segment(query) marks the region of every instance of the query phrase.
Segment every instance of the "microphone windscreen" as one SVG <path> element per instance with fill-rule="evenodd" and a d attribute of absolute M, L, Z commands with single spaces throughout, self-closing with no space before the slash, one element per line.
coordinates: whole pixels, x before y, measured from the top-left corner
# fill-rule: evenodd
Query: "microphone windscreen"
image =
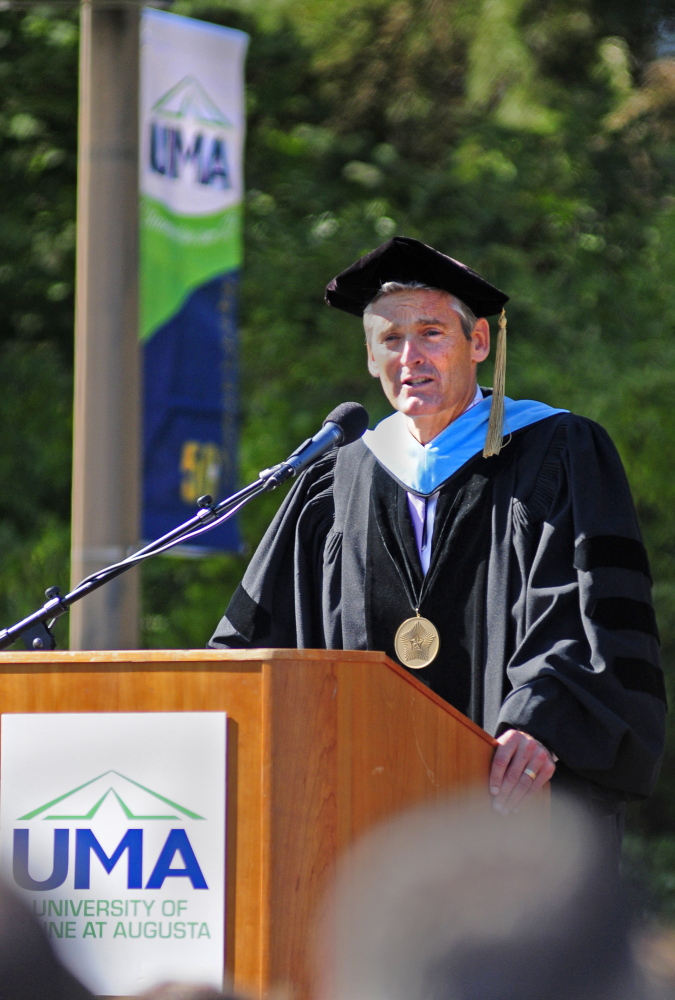
<path fill-rule="evenodd" d="M 342 445 L 350 444 L 360 438 L 368 427 L 369 417 L 367 410 L 360 404 L 355 402 L 344 402 L 335 408 L 324 420 L 324 424 L 331 422 L 337 424 L 342 429 L 343 435 Z"/>

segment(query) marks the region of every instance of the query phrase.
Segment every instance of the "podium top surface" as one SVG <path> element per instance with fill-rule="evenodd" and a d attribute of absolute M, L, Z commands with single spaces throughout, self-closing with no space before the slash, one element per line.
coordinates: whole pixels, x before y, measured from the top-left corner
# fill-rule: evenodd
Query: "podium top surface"
<path fill-rule="evenodd" d="M 433 692 L 410 672 L 379 651 L 271 648 L 240 650 L 198 649 L 181 650 L 167 649 L 60 651 L 0 651 L 0 676 L 15 673 L 27 675 L 45 673 L 53 674 L 85 671 L 88 667 L 111 674 L 117 670 L 125 674 L 137 667 L 140 672 L 169 671 L 174 673 L 184 668 L 189 674 L 202 667 L 212 671 L 222 665 L 227 673 L 239 671 L 246 673 L 259 672 L 267 665 L 271 667 L 303 663 L 380 666 L 396 674 L 444 712 L 461 721 L 464 727 L 471 730 L 490 746 L 496 746 L 496 741 L 479 726 Z"/>
<path fill-rule="evenodd" d="M 61 663 L 72 662 L 90 663 L 103 662 L 163 662 L 228 661 L 232 662 L 310 659 L 316 661 L 384 662 L 397 666 L 381 651 L 273 648 L 237 649 L 217 649 L 198 648 L 194 649 L 74 650 L 39 651 L 7 650 L 0 651 L 0 670 L 3 662 L 28 663 L 32 661 Z"/>

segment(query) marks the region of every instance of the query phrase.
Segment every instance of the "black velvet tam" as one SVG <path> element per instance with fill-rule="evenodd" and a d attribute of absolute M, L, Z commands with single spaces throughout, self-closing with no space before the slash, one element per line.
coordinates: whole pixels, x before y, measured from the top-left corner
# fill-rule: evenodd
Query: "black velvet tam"
<path fill-rule="evenodd" d="M 415 239 L 403 237 L 394 237 L 362 257 L 332 280 L 326 287 L 325 298 L 328 304 L 360 317 L 385 282 L 394 281 L 405 283 L 417 282 L 452 294 L 468 306 L 478 318 L 499 314 L 509 297 L 470 268 Z"/>

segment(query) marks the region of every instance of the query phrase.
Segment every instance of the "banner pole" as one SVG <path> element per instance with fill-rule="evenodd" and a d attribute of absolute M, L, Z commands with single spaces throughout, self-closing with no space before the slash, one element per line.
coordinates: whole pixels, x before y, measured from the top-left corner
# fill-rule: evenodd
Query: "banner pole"
<path fill-rule="evenodd" d="M 110 563 L 124 558 L 139 541 L 140 425 L 140 350 L 138 342 L 138 131 L 139 9 L 103 9 L 87 0 L 82 0 L 81 13 L 75 345 L 75 381 L 71 572 L 73 584 Z M 135 649 L 139 642 L 139 584 L 137 571 L 124 575 L 72 609 L 69 647 L 73 649 Z"/>

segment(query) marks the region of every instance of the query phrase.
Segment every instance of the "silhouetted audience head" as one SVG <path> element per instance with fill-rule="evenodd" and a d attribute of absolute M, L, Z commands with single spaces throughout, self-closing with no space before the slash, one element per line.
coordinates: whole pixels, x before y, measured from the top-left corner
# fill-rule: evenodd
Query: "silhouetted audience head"
<path fill-rule="evenodd" d="M 40 923 L 25 905 L 4 883 L 0 882 L 0 1000 L 94 1000 L 93 996 L 58 959 Z M 145 1000 L 245 1000 L 230 991 L 222 992 L 209 986 L 169 982 L 150 990 L 142 995 Z"/>
<path fill-rule="evenodd" d="M 553 833 L 547 804 L 536 804 L 507 819 L 497 816 L 483 797 L 420 809 L 383 826 L 364 839 L 345 860 L 323 932 L 319 966 L 321 1000 L 643 1000 L 651 993 L 632 952 L 629 915 L 615 871 L 615 859 L 603 859 L 590 820 L 570 804 L 557 815 Z"/>
<path fill-rule="evenodd" d="M 39 922 L 8 888 L 0 883 L 0 1000 L 92 1000 L 92 995 L 57 959 Z"/>

